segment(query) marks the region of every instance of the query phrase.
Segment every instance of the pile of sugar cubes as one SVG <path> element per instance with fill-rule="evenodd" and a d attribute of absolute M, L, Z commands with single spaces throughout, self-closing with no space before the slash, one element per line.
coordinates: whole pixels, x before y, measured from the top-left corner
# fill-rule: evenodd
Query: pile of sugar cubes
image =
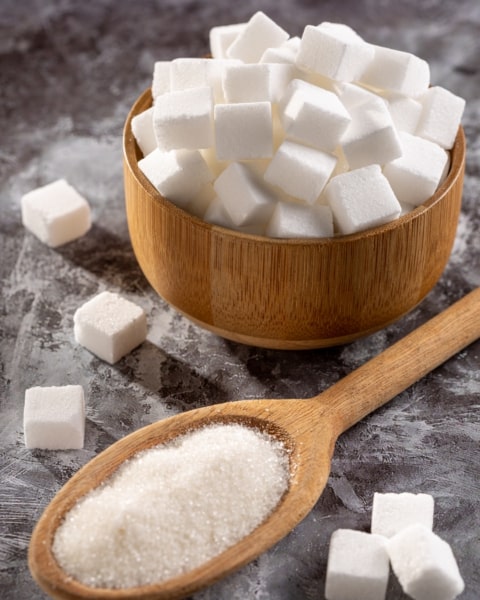
<path fill-rule="evenodd" d="M 464 584 L 450 545 L 433 532 L 434 500 L 431 495 L 422 493 L 417 494 L 405 493 L 374 493 L 370 533 L 348 529 L 338 529 L 333 533 L 330 542 L 324 597 L 328 600 L 385 600 L 389 576 L 390 564 L 404 592 L 415 600 L 453 600 L 464 590 Z"/>
<path fill-rule="evenodd" d="M 273 237 L 326 237 L 357 232 L 389 222 L 428 200 L 448 173 L 450 162 L 449 150 L 453 147 L 466 101 L 440 86 L 430 86 L 429 63 L 410 53 L 368 43 L 346 24 L 324 22 L 317 26 L 307 25 L 301 37 L 293 37 L 260 10 L 246 23 L 218 26 L 210 30 L 210 58 L 183 58 L 155 62 L 152 85 L 153 106 L 132 118 L 132 132 L 143 155 L 138 167 L 162 195 L 180 207 L 210 223 L 248 233 Z"/>

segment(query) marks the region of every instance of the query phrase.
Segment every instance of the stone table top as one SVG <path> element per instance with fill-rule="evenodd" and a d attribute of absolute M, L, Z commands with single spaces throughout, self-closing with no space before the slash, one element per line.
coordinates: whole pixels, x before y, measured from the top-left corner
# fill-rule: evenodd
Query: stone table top
<path fill-rule="evenodd" d="M 158 419 L 205 404 L 255 397 L 308 397 L 318 393 L 480 284 L 480 142 L 480 4 L 475 0 L 376 1 L 246 0 L 236 3 L 219 0 L 166 0 L 150 1 L 0 0 L 0 597 L 4 600 L 38 600 L 46 597 L 31 578 L 27 565 L 27 549 L 32 528 L 53 495 L 79 467 L 120 437 Z M 207 54 L 209 29 L 215 25 L 244 22 L 260 8 L 292 34 L 300 36 L 305 25 L 329 21 L 347 23 L 368 41 L 412 52 L 430 61 L 433 82 L 467 99 L 463 121 L 468 148 L 462 212 L 452 256 L 439 282 L 416 309 L 388 328 L 345 346 L 300 352 L 265 350 L 226 341 L 196 327 L 157 297 L 141 273 L 131 249 L 124 210 L 121 136 L 124 120 L 133 101 L 150 83 L 154 61 Z M 369 531 L 373 492 L 425 492 L 435 496 L 434 530 L 451 544 L 466 585 L 463 600 L 478 599 L 480 586 L 480 345 L 478 341 L 344 434 L 337 444 L 327 488 L 310 514 L 287 537 L 242 570 L 194 596 L 194 600 L 287 600 L 323 598 L 329 537 L 337 527 Z M 149 326 L 148 341 L 112 367 L 104 363 L 73 341 L 72 314 L 84 301 L 104 289 L 120 292 L 146 309 Z M 25 389 L 36 385 L 60 385 L 70 383 L 83 385 L 87 399 L 86 437 L 84 450 L 51 452 L 25 449 L 22 418 Z M 93 210 L 93 227 L 85 237 L 57 249 L 50 249 L 25 230 L 21 223 L 20 198 L 25 192 L 63 176 L 89 200 Z M 391 575 L 387 595 L 388 600 L 407 598 Z"/>

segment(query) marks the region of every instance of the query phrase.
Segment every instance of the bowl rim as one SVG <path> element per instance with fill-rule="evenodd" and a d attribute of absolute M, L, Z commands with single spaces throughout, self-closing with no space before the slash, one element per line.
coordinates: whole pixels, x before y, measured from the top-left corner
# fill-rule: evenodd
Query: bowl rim
<path fill-rule="evenodd" d="M 466 148 L 465 132 L 461 124 L 459 126 L 453 147 L 448 151 L 450 159 L 449 172 L 435 192 L 429 199 L 412 210 L 387 223 L 358 232 L 350 234 L 338 234 L 329 237 L 307 238 L 273 238 L 256 234 L 247 233 L 210 223 L 180 207 L 161 194 L 139 168 L 137 154 L 141 152 L 132 131 L 131 124 L 133 117 L 154 106 L 150 86 L 140 94 L 130 109 L 125 122 L 122 136 L 124 160 L 138 184 L 146 190 L 152 199 L 191 223 L 196 227 L 209 230 L 213 233 L 218 233 L 224 236 L 270 245 L 307 246 L 317 246 L 334 244 L 349 243 L 359 240 L 382 235 L 401 226 L 405 226 L 423 215 L 442 200 L 462 173 L 465 164 Z"/>

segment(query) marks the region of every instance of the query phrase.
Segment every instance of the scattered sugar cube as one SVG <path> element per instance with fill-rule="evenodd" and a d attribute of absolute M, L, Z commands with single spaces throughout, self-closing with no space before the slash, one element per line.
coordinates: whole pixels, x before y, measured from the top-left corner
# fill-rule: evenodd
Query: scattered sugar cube
<path fill-rule="evenodd" d="M 465 100 L 440 86 L 435 86 L 428 89 L 420 99 L 422 106 L 422 110 L 416 132 L 416 134 L 438 144 L 447 150 L 452 148 L 456 137 L 465 106 Z"/>
<path fill-rule="evenodd" d="M 330 180 L 325 189 L 325 197 L 333 212 L 335 222 L 341 234 L 348 234 L 357 232 L 389 222 L 398 217 L 401 212 L 401 207 L 387 179 L 382 173 L 379 165 L 374 164 L 337 175 Z"/>
<path fill-rule="evenodd" d="M 153 124 L 153 106 L 139 114 L 135 115 L 132 119 L 131 124 L 132 132 L 140 149 L 142 152 L 143 156 L 145 156 L 157 148 L 157 144 Z"/>
<path fill-rule="evenodd" d="M 85 420 L 85 404 L 83 388 L 79 385 L 67 385 L 63 386 L 43 387 L 34 387 L 27 389 L 25 393 L 24 416 L 24 435 L 26 448 L 34 448 L 54 450 L 77 449 L 83 448 L 84 442 Z"/>
<path fill-rule="evenodd" d="M 289 38 L 289 34 L 266 15 L 262 11 L 258 11 L 252 16 L 243 29 L 228 48 L 227 55 L 230 58 L 236 58 L 241 60 L 246 63 L 255 63 L 259 61 L 267 48 L 278 47 Z"/>
<path fill-rule="evenodd" d="M 226 103 L 245 102 L 255 102 L 270 101 L 270 71 L 267 65 L 263 64 L 244 64 L 232 65 L 224 70 L 223 77 L 223 90 Z"/>
<path fill-rule="evenodd" d="M 153 120 L 155 135 L 158 147 L 163 150 L 182 149 L 197 149 L 210 147 L 213 143 L 213 100 L 212 91 L 209 86 L 201 87 L 169 92 L 157 97 L 154 107 Z"/>
<path fill-rule="evenodd" d="M 215 143 L 217 159 L 236 161 L 271 157 L 273 153 L 273 135 L 272 110 L 270 102 L 247 102 L 249 103 L 217 104 L 214 109 L 215 137 Z"/>
<path fill-rule="evenodd" d="M 325 587 L 325 599 L 330 600 L 385 600 L 389 572 L 389 561 L 385 544 L 385 539 L 381 536 L 369 534 L 364 532 L 345 529 L 339 529 L 332 534 L 330 542 Z"/>
<path fill-rule="evenodd" d="M 163 196 L 179 206 L 186 207 L 199 192 L 204 185 L 213 180 L 213 175 L 199 150 L 180 150 L 162 151 L 157 148 L 138 162 L 139 168 Z"/>
<path fill-rule="evenodd" d="M 417 494 L 407 493 L 379 493 L 375 492 L 373 500 L 372 513 L 371 533 L 378 534 L 390 538 L 406 527 L 413 524 L 421 524 L 430 529 L 433 527 L 434 501 L 432 495 L 421 493 Z"/>
<path fill-rule="evenodd" d="M 325 22 L 317 26 L 307 25 L 304 30 L 296 62 L 299 67 L 336 80 L 348 81 L 358 80 L 373 59 L 374 55 L 373 47 L 365 42 L 354 30 L 345 25 Z"/>
<path fill-rule="evenodd" d="M 246 165 L 233 161 L 214 182 L 214 189 L 221 200 L 233 223 L 237 226 L 247 226 L 255 223 L 265 224 L 270 218 L 276 203 L 276 199 L 273 195 Z"/>
<path fill-rule="evenodd" d="M 290 195 L 312 204 L 317 200 L 336 166 L 337 159 L 334 155 L 286 139 L 280 146 L 270 162 L 265 172 L 264 177 L 267 182 L 277 186 Z"/>
<path fill-rule="evenodd" d="M 115 293 L 103 291 L 78 308 L 74 315 L 74 333 L 76 341 L 97 356 L 110 364 L 114 364 L 144 341 L 147 334 L 147 325 L 145 313 L 141 307 Z"/>
<path fill-rule="evenodd" d="M 215 59 L 220 59 L 227 58 L 227 50 L 236 38 L 242 32 L 246 25 L 246 23 L 236 23 L 238 24 L 233 24 L 218 26 L 211 28 L 209 32 L 209 42 L 211 55 Z"/>
<path fill-rule="evenodd" d="M 51 183 L 28 192 L 21 199 L 22 224 L 44 243 L 51 247 L 58 247 L 82 236 L 91 228 L 91 213 L 89 203 L 64 179 L 60 179 Z"/>
<path fill-rule="evenodd" d="M 374 56 L 369 66 L 360 78 L 360 82 L 372 87 L 397 92 L 406 96 L 416 97 L 422 94 L 428 89 L 430 82 L 430 68 L 426 61 L 410 53 L 373 44 Z"/>
<path fill-rule="evenodd" d="M 399 136 L 403 154 L 398 158 L 386 164 L 383 171 L 399 201 L 417 206 L 421 204 L 431 197 L 437 188 L 449 164 L 448 153 L 438 145 L 420 137 L 414 136 L 400 131 Z"/>
<path fill-rule="evenodd" d="M 266 236 L 276 238 L 307 238 L 330 237 L 334 234 L 332 211 L 328 206 L 310 206 L 288 202 L 278 201 L 265 231 Z"/>
<path fill-rule="evenodd" d="M 154 69 L 151 89 L 153 101 L 155 102 L 156 98 L 161 95 L 170 91 L 170 61 L 156 61 L 154 64 Z"/>
<path fill-rule="evenodd" d="M 397 577 L 405 593 L 415 600 L 452 600 L 464 590 L 464 583 L 459 571 L 454 555 L 449 544 L 425 526 L 420 524 L 415 524 L 405 528 L 388 540 L 387 549 L 393 571 Z"/>

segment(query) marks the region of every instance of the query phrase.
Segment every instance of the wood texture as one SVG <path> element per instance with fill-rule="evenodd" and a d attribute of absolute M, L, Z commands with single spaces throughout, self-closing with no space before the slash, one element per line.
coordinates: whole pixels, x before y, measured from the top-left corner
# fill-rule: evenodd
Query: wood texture
<path fill-rule="evenodd" d="M 152 286 L 167 302 L 199 325 L 229 339 L 260 346 L 283 349 L 324 347 L 348 342 L 384 327 L 402 316 L 418 304 L 434 286 L 444 269 L 452 250 L 461 204 L 465 158 L 465 137 L 460 127 L 452 153 L 450 174 L 433 197 L 423 205 L 392 223 L 358 234 L 325 239 L 279 240 L 244 234 L 208 224 L 180 209 L 161 196 L 138 168 L 137 162 L 141 155 L 131 132 L 131 118 L 151 105 L 151 95 L 148 89 L 135 103 L 126 122 L 124 132 L 124 176 L 127 219 L 133 248 L 141 268 Z"/>
<path fill-rule="evenodd" d="M 246 400 L 217 405 L 187 412 L 142 428 L 114 444 L 81 469 L 61 490 L 44 512 L 33 533 L 29 550 L 29 564 L 32 574 L 41 587 L 54 598 L 65 600 L 107 599 L 158 600 L 171 600 L 184 597 L 210 584 L 250 561 L 287 534 L 312 508 L 326 484 L 335 442 L 340 434 L 366 415 L 390 400 L 417 380 L 478 338 L 480 334 L 480 289 L 477 289 L 318 396 L 304 400 Z M 66 513 L 76 501 L 113 473 L 123 461 L 140 451 L 167 441 L 180 434 L 212 422 L 238 422 L 265 430 L 281 439 L 290 452 L 291 476 L 289 488 L 276 509 L 269 518 L 248 536 L 215 558 L 186 574 L 159 584 L 120 590 L 89 588 L 67 577 L 57 564 L 51 549 L 55 531 Z"/>

